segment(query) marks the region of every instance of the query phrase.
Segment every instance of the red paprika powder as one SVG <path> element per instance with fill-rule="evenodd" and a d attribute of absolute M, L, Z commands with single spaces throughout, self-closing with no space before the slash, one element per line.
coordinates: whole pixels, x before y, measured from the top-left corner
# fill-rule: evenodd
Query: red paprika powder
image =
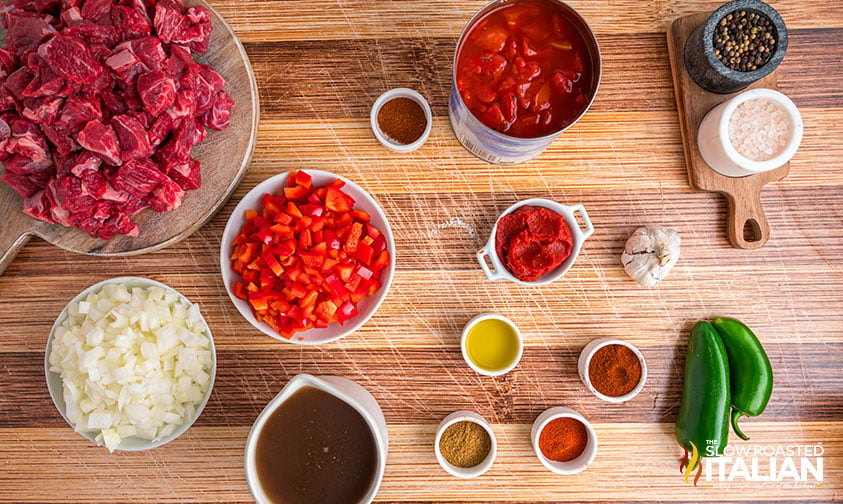
<path fill-rule="evenodd" d="M 642 376 L 642 366 L 635 352 L 626 346 L 618 344 L 609 344 L 596 351 L 590 360 L 588 372 L 589 380 L 594 388 L 603 395 L 611 397 L 619 397 L 630 393 L 638 384 Z"/>
<path fill-rule="evenodd" d="M 588 438 L 587 429 L 583 423 L 573 418 L 564 417 L 551 420 L 542 430 L 539 437 L 539 447 L 543 455 L 548 459 L 559 462 L 567 462 L 575 459 L 581 455 L 587 446 Z"/>

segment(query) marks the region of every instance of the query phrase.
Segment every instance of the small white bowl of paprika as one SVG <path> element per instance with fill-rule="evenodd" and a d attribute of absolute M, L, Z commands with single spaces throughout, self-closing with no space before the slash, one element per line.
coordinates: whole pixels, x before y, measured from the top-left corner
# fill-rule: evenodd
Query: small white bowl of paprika
<path fill-rule="evenodd" d="M 537 457 L 546 468 L 555 473 L 564 475 L 575 474 L 585 470 L 593 461 L 597 454 L 598 444 L 596 432 L 588 421 L 581 415 L 572 409 L 564 407 L 551 407 L 539 415 L 534 422 L 531 431 L 531 438 L 534 451 Z"/>
<path fill-rule="evenodd" d="M 627 401 L 638 395 L 645 385 L 647 374 L 646 362 L 641 352 L 633 345 L 623 340 L 612 338 L 599 338 L 592 341 L 584 347 L 578 360 L 578 371 L 581 379 L 586 387 L 597 397 L 607 402 L 620 403 Z"/>
<path fill-rule="evenodd" d="M 430 135 L 432 124 L 432 111 L 426 99 L 417 91 L 407 88 L 396 88 L 383 93 L 375 102 L 371 110 L 370 121 L 373 133 L 382 145 L 395 152 L 406 153 L 413 151 L 421 147 Z"/>

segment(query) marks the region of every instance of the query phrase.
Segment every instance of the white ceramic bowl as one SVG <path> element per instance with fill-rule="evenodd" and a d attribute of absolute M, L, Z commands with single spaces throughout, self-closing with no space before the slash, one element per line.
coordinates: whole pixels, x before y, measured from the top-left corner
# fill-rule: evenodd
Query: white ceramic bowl
<path fill-rule="evenodd" d="M 500 376 L 509 372 L 515 368 L 521 359 L 523 351 L 523 340 L 519 329 L 510 319 L 494 313 L 485 313 L 476 316 L 469 321 L 464 327 L 461 337 L 461 347 L 462 355 L 467 364 L 475 371 L 480 374 L 488 376 Z M 468 355 L 467 344 L 467 337 L 470 330 L 478 323 L 488 319 L 496 319 L 502 321 L 511 327 L 514 331 L 517 337 L 518 343 L 518 347 L 516 355 L 512 362 L 506 367 L 500 370 L 494 371 L 487 370 L 480 367 L 475 364 Z"/>
<path fill-rule="evenodd" d="M 550 200 L 538 198 L 534 198 L 521 201 L 509 207 L 498 218 L 493 228 L 488 242 L 477 254 L 477 258 L 484 272 L 489 280 L 494 281 L 503 279 L 524 285 L 541 285 L 550 283 L 562 277 L 571 267 L 578 256 L 584 242 L 595 231 L 583 205 L 566 206 Z M 563 216 L 566 224 L 570 229 L 573 242 L 571 253 L 561 265 L 551 272 L 546 274 L 534 282 L 525 282 L 518 279 L 508 271 L 497 254 L 495 243 L 496 233 L 500 219 L 521 207 L 526 205 L 547 208 Z M 579 213 L 586 229 L 581 229 L 575 214 Z M 491 269 L 487 261 L 487 257 L 491 264 Z"/>
<path fill-rule="evenodd" d="M 743 177 L 775 169 L 787 163 L 795 154 L 803 137 L 803 121 L 797 107 L 787 96 L 778 91 L 764 88 L 757 88 L 742 93 L 716 106 L 706 114 L 700 124 L 697 141 L 700 153 L 706 163 L 717 172 L 730 177 Z M 780 106 L 787 116 L 791 130 L 791 136 L 780 154 L 766 161 L 755 161 L 747 158 L 740 154 L 731 142 L 729 134 L 729 123 L 732 114 L 740 103 L 756 98 L 766 99 Z"/>
<path fill-rule="evenodd" d="M 478 477 L 487 471 L 492 465 L 496 457 L 496 451 L 497 447 L 495 435 L 491 428 L 490 424 L 479 414 L 469 411 L 461 410 L 450 414 L 441 421 L 438 427 L 434 443 L 434 447 L 436 459 L 445 471 L 454 476 L 459 478 L 468 479 Z M 462 421 L 470 421 L 476 423 L 485 429 L 489 435 L 491 440 L 491 448 L 485 460 L 474 467 L 466 468 L 459 467 L 449 463 L 443 456 L 440 449 L 440 442 L 442 435 L 446 429 L 452 425 Z"/>
<path fill-rule="evenodd" d="M 564 407 L 551 407 L 539 415 L 534 422 L 531 431 L 531 439 L 534 451 L 541 463 L 552 472 L 565 475 L 578 473 L 586 469 L 594 459 L 597 453 L 598 446 L 597 435 L 590 423 L 582 416 L 574 410 Z M 547 424 L 558 418 L 573 418 L 585 425 L 588 436 L 586 447 L 580 456 L 568 462 L 560 462 L 549 459 L 543 455 L 539 446 L 539 440 L 540 434 Z"/>
<path fill-rule="evenodd" d="M 178 294 L 182 301 L 192 305 L 188 299 L 176 290 L 162 283 L 148 278 L 127 276 L 113 278 L 100 282 L 85 289 L 72 299 L 65 307 L 59 315 L 51 330 L 45 353 L 45 372 L 48 389 L 51 399 L 62 416 L 70 426 L 75 427 L 67 417 L 63 391 L 63 381 L 60 374 L 50 371 L 49 357 L 52 350 L 52 342 L 56 329 L 66 320 L 69 307 L 73 303 L 84 300 L 89 294 L 101 290 L 105 285 L 114 284 L 127 284 L 134 287 L 147 287 L 156 286 Z M 123 451 L 140 451 L 155 448 L 165 444 L 175 439 L 185 432 L 200 416 L 210 397 L 214 384 L 216 372 L 216 355 L 213 337 L 206 321 L 202 318 L 211 346 L 212 361 L 208 389 L 202 401 L 198 406 L 192 418 L 188 419 L 170 435 L 159 440 L 154 441 L 133 437 L 127 437 L 122 439 L 116 450 Z M 95 442 L 96 433 L 86 432 L 78 433 L 93 442 Z"/>
<path fill-rule="evenodd" d="M 580 354 L 578 361 L 578 371 L 581 379 L 587 388 L 597 397 L 605 401 L 613 403 L 621 403 L 629 400 L 635 397 L 643 388 L 645 384 L 647 376 L 647 369 L 646 362 L 641 352 L 633 345 L 625 341 L 612 338 L 599 338 L 592 341 L 585 346 Z M 633 390 L 624 395 L 615 397 L 605 395 L 596 390 L 592 384 L 589 377 L 589 368 L 592 357 L 598 350 L 606 346 L 614 344 L 622 345 L 633 351 L 637 357 L 641 365 L 641 377 L 638 383 Z"/>
<path fill-rule="evenodd" d="M 314 186 L 324 186 L 339 178 L 345 182 L 342 190 L 356 201 L 354 208 L 366 211 L 371 217 L 371 222 L 384 234 L 391 260 L 389 266 L 381 272 L 381 287 L 374 295 L 365 297 L 357 306 L 359 314 L 342 325 L 333 322 L 326 328 L 315 328 L 297 333 L 290 339 L 284 338 L 267 324 L 258 322 L 249 303 L 234 296 L 233 285 L 241 278 L 231 268 L 232 243 L 245 224 L 245 210 L 259 210 L 261 206 L 260 200 L 265 193 L 279 194 L 287 184 L 288 172 L 273 176 L 259 184 L 243 197 L 229 218 L 221 239 L 220 263 L 223 282 L 231 300 L 242 316 L 261 332 L 281 341 L 307 345 L 313 345 L 335 341 L 352 333 L 358 329 L 373 316 L 387 295 L 394 275 L 396 258 L 393 234 L 384 212 L 373 198 L 359 186 L 344 177 L 325 171 L 303 170 L 312 176 Z"/>
<path fill-rule="evenodd" d="M 373 133 L 380 143 L 392 151 L 403 153 L 407 153 L 418 149 L 425 143 L 429 136 L 432 128 L 432 111 L 427 101 L 421 94 L 414 90 L 407 88 L 394 88 L 382 94 L 373 104 L 370 115 L 370 122 Z M 403 144 L 396 142 L 385 135 L 381 130 L 378 121 L 378 117 L 381 107 L 387 102 L 396 98 L 409 98 L 419 104 L 424 112 L 426 120 L 426 126 L 421 136 L 415 142 L 408 144 Z"/>
<path fill-rule="evenodd" d="M 384 416 L 376 400 L 365 388 L 353 381 L 343 377 L 333 376 L 324 376 L 318 377 L 307 374 L 301 374 L 292 378 L 282 390 L 272 399 L 258 416 L 251 429 L 246 442 L 245 455 L 245 473 L 247 482 L 253 497 L 258 504 L 267 504 L 271 502 L 261 487 L 256 467 L 255 455 L 259 435 L 271 414 L 290 397 L 301 388 L 309 386 L 326 392 L 340 399 L 355 408 L 369 425 L 375 440 L 378 457 L 377 471 L 365 498 L 356 504 L 368 504 L 374 499 L 380 486 L 385 470 L 388 451 L 388 431 Z"/>

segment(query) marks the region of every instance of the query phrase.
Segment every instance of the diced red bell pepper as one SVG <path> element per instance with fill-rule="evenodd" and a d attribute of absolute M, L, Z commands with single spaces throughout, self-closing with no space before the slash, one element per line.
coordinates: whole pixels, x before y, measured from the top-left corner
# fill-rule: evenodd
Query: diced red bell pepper
<path fill-rule="evenodd" d="M 337 311 L 337 314 L 339 321 L 341 324 L 350 319 L 356 316 L 358 313 L 357 307 L 352 303 L 347 301 L 341 305 Z"/>
<path fill-rule="evenodd" d="M 371 246 L 361 242 L 357 246 L 357 248 L 354 254 L 354 257 L 366 264 L 370 266 L 373 262 L 375 252 Z"/>
<path fill-rule="evenodd" d="M 337 188 L 329 186 L 326 195 L 325 202 L 328 209 L 335 212 L 349 212 L 351 209 L 351 204 L 345 194 Z"/>
<path fill-rule="evenodd" d="M 280 195 L 264 194 L 261 199 L 261 210 L 246 211 L 247 220 L 240 233 L 232 242 L 231 269 L 243 279 L 233 284 L 233 295 L 250 303 L 256 320 L 266 323 L 283 337 L 290 338 L 296 332 L 316 327 L 323 328 L 332 323 L 342 323 L 358 314 L 356 304 L 379 288 L 379 272 L 390 263 L 385 240 L 381 231 L 371 223 L 371 216 L 363 210 L 353 209 L 354 199 L 341 190 L 345 183 L 339 178 L 324 187 L 313 187 L 311 178 L 307 173 L 292 171 L 289 176 L 288 186 Z"/>
<path fill-rule="evenodd" d="M 309 189 L 303 186 L 295 186 L 291 187 L 284 187 L 284 194 L 287 199 L 297 201 L 306 200 L 309 194 Z"/>
<path fill-rule="evenodd" d="M 250 292 L 248 298 L 249 296 L 249 301 L 254 310 L 261 312 L 267 310 L 268 307 L 266 298 L 263 293 L 259 292 Z"/>

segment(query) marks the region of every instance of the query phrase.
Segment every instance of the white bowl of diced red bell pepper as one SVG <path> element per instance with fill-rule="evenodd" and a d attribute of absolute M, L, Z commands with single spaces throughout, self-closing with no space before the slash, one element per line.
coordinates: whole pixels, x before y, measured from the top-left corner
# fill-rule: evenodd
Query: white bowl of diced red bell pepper
<path fill-rule="evenodd" d="M 273 176 L 258 185 L 244 196 L 231 215 L 223 233 L 220 256 L 222 277 L 229 296 L 237 309 L 253 326 L 273 338 L 298 344 L 313 345 L 337 340 L 356 331 L 375 313 L 387 295 L 395 269 L 395 246 L 392 232 L 383 211 L 374 199 L 358 185 L 341 176 L 318 170 L 299 170 Z"/>

